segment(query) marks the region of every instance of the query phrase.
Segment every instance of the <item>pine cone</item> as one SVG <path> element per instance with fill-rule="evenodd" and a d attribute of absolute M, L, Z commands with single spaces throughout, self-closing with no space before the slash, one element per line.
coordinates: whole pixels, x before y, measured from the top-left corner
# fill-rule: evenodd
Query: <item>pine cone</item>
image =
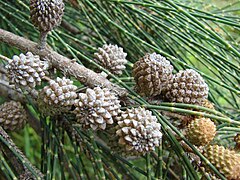
<path fill-rule="evenodd" d="M 220 173 L 224 175 L 227 179 L 232 180 L 236 180 L 240 179 L 240 155 L 238 154 L 234 151 L 227 149 L 226 150 L 223 146 L 213 145 L 209 145 L 204 149 L 203 154 L 218 170 Z M 208 170 L 207 166 L 206 164 L 202 164 L 207 167 L 205 168 Z"/>
<path fill-rule="evenodd" d="M 212 120 L 208 118 L 195 118 L 197 119 L 192 120 L 188 126 L 186 131 L 186 135 L 189 141 L 195 145 L 198 146 L 204 146 L 208 144 L 212 141 L 215 136 L 216 132 L 216 127 L 214 123 L 214 122 L 210 121 Z"/>
<path fill-rule="evenodd" d="M 139 93 L 144 96 L 153 96 L 161 94 L 162 91 L 164 91 L 168 82 L 172 77 L 172 74 L 173 68 L 169 61 L 164 57 L 158 54 L 154 53 L 150 54 L 147 54 L 134 64 L 133 69 L 133 75 L 136 82 L 136 88 Z"/>
<path fill-rule="evenodd" d="M 41 32 L 46 32 L 50 31 L 55 27 L 59 25 L 60 25 L 62 19 L 64 8 L 64 4 L 62 0 L 30 0 L 30 14 L 33 25 L 37 27 Z"/>
<path fill-rule="evenodd" d="M 5 130 L 16 131 L 14 130 L 19 130 L 23 128 L 25 124 L 27 119 L 27 115 L 25 110 L 21 104 L 20 102 L 12 101 L 8 102 L 3 103 L 5 104 L 0 105 L 0 126 L 2 126 Z"/>
<path fill-rule="evenodd" d="M 203 79 L 200 74 L 199 74 L 195 71 L 191 69 L 189 69 L 182 71 L 184 70 L 179 71 L 179 73 L 175 74 L 167 86 L 167 90 L 166 97 L 172 102 L 186 103 L 193 104 L 199 104 L 201 105 L 206 98 L 207 100 L 208 94 L 208 90 L 209 90 L 208 86 Z"/>
<path fill-rule="evenodd" d="M 57 77 L 57 79 L 55 80 L 50 80 L 49 82 L 49 86 L 46 86 L 41 90 L 40 95 L 38 101 L 40 110 L 46 115 L 54 115 L 62 113 L 60 112 L 65 112 L 69 111 L 74 104 L 74 102 L 77 97 L 76 91 L 77 87 L 73 85 L 73 81 L 64 77 L 62 78 Z"/>
<path fill-rule="evenodd" d="M 158 122 L 157 124 L 157 117 L 153 116 L 151 111 L 146 110 L 143 108 L 134 108 L 132 109 L 128 109 L 124 112 L 122 112 L 120 117 L 117 118 L 118 122 L 117 121 L 118 125 L 116 128 L 117 129 L 116 133 L 119 138 L 119 144 L 123 147 L 125 147 L 125 150 L 130 153 L 134 153 L 137 155 L 145 154 L 145 153 L 150 151 L 154 151 L 156 146 L 159 146 L 160 140 L 162 136 L 162 133 L 160 132 L 161 126 Z"/>
<path fill-rule="evenodd" d="M 8 71 L 8 75 L 10 84 L 15 84 L 16 87 L 21 87 L 28 91 L 30 91 L 36 87 L 36 85 L 40 85 L 41 83 L 42 78 L 45 76 L 47 67 L 45 62 L 40 60 L 39 56 L 38 55 L 34 55 L 30 52 L 26 53 L 26 55 L 22 54 L 18 56 L 14 55 L 12 59 L 11 60 L 10 59 L 6 68 Z"/>
<path fill-rule="evenodd" d="M 102 48 L 98 48 L 98 52 L 94 54 L 95 58 L 94 61 L 98 63 L 106 69 L 110 71 L 112 73 L 117 75 L 121 75 L 123 70 L 125 69 L 125 65 L 127 62 L 126 57 L 127 55 L 128 54 L 123 52 L 123 48 L 116 46 L 118 45 L 114 45 L 108 44 L 110 45 L 105 44 Z"/>
<path fill-rule="evenodd" d="M 76 109 L 73 111 L 76 115 L 77 119 L 77 122 L 81 124 L 85 128 L 91 128 L 94 130 L 101 129 L 105 129 L 107 124 L 113 124 L 114 120 L 112 119 L 120 113 L 120 102 L 115 94 L 111 92 L 106 88 L 103 88 L 97 87 L 93 89 L 88 88 L 85 93 L 80 93 L 79 95 L 79 99 L 75 100 L 75 105 Z"/>

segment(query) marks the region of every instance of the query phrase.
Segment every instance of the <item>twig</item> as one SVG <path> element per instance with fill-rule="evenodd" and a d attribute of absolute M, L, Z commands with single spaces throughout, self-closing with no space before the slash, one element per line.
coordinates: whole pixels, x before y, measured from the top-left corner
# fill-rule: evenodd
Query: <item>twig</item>
<path fill-rule="evenodd" d="M 9 61 L 9 58 L 5 56 L 4 57 L 1 53 L 0 55 L 0 59 L 4 60 L 5 61 Z"/>
<path fill-rule="evenodd" d="M 75 35 L 80 33 L 80 31 L 75 27 L 71 25 L 71 24 L 64 20 L 62 20 L 61 25 L 62 27 L 70 32 Z"/>
<path fill-rule="evenodd" d="M 18 48 L 23 51 L 29 51 L 33 53 L 34 54 L 38 54 L 41 58 L 45 59 L 50 62 L 53 66 L 54 67 L 60 70 L 66 74 L 66 75 L 73 76 L 81 82 L 86 85 L 90 87 L 100 86 L 109 88 L 110 89 L 117 93 L 119 96 L 123 96 L 127 95 L 127 91 L 124 89 L 112 83 L 104 77 L 101 75 L 77 63 L 72 61 L 66 57 L 63 56 L 52 50 L 51 48 L 47 47 L 43 50 L 40 51 L 38 48 L 38 44 L 34 42 L 19 36 L 7 31 L 0 29 L 0 42 L 4 42 L 12 46 L 14 46 Z"/>
<path fill-rule="evenodd" d="M 47 40 L 48 32 L 40 32 L 39 48 L 41 50 L 42 50 L 46 47 L 47 43 Z"/>
<path fill-rule="evenodd" d="M 30 177 L 27 178 L 38 179 L 43 179 L 44 175 L 35 167 L 34 167 L 21 151 L 15 144 L 12 140 L 0 125 L 0 136 L 1 136 L 9 143 L 10 147 L 7 147 L 4 143 L 0 142 L 1 146 L 3 149 L 4 153 L 14 166 L 17 172 L 20 176 L 24 174 L 28 174 Z M 38 177 L 36 178 L 34 178 L 33 174 L 29 171 L 27 167 L 24 166 L 12 152 L 9 148 L 13 149 L 21 156 L 25 163 L 26 163 L 37 173 Z"/>
<path fill-rule="evenodd" d="M 26 99 L 20 90 L 16 89 L 14 89 L 14 87 L 10 85 L 9 85 L 8 81 L 6 81 L 2 79 L 0 79 L 0 96 L 8 98 L 13 100 L 18 101 L 22 103 L 26 103 L 27 102 Z"/>
<path fill-rule="evenodd" d="M 78 0 L 65 0 L 65 1 L 70 3 L 73 7 L 78 7 L 79 5 L 77 1 Z"/>

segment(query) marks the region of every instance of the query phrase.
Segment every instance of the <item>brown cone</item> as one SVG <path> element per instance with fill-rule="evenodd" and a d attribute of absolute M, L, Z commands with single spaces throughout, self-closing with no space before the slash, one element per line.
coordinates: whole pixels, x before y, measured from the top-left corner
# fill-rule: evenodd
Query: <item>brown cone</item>
<path fill-rule="evenodd" d="M 41 32 L 47 32 L 52 30 L 52 29 L 60 24 L 62 19 L 64 8 L 64 4 L 62 0 L 30 0 L 30 14 L 32 22 Z"/>
<path fill-rule="evenodd" d="M 27 115 L 25 110 L 21 104 L 20 102 L 12 101 L 8 102 L 3 103 L 5 104 L 0 105 L 0 125 L 4 128 L 2 129 L 13 131 L 19 130 L 23 128 L 25 124 L 27 119 Z"/>
<path fill-rule="evenodd" d="M 150 54 L 147 54 L 134 64 L 133 69 L 133 75 L 136 82 L 136 89 L 141 95 L 146 96 L 151 96 L 160 95 L 162 91 L 164 91 L 166 87 L 168 81 L 172 78 L 172 74 L 173 68 L 169 61 L 164 57 L 158 54 L 154 53 Z"/>
<path fill-rule="evenodd" d="M 204 100 L 206 100 L 208 96 L 208 92 L 209 90 L 208 86 L 203 79 L 200 74 L 195 71 L 191 69 L 186 69 L 188 70 L 182 70 L 175 74 L 167 86 L 167 90 L 166 97 L 169 101 L 174 102 L 184 103 L 193 104 L 199 104 L 199 105 L 203 104 Z"/>

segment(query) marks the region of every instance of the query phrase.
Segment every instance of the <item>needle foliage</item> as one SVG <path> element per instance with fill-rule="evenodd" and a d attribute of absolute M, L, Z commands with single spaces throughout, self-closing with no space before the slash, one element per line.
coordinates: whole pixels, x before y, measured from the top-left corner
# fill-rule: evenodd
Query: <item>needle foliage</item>
<path fill-rule="evenodd" d="M 223 4 L 205 3 L 209 1 L 173 0 L 90 0 L 70 0 L 65 2 L 65 7 L 63 19 L 72 28 L 67 28 L 63 24 L 49 34 L 47 44 L 59 53 L 93 70 L 99 69 L 107 74 L 111 81 L 128 90 L 130 99 L 135 102 L 136 106 L 141 106 L 151 110 L 157 117 L 162 127 L 163 139 L 160 147 L 156 148 L 156 151 L 138 158 L 126 158 L 112 151 L 103 141 L 105 135 L 83 130 L 76 125 L 72 129 L 62 128 L 58 121 L 40 116 L 37 108 L 32 106 L 30 100 L 27 105 L 34 117 L 41 122 L 41 137 L 29 125 L 22 131 L 18 133 L 10 133 L 13 140 L 23 151 L 27 158 L 45 175 L 44 179 L 201 179 L 204 174 L 183 146 L 183 143 L 192 149 L 192 153 L 200 157 L 201 162 L 208 162 L 209 166 L 217 177 L 224 179 L 226 178 L 200 153 L 198 149 L 187 140 L 175 124 L 159 112 L 159 110 L 168 112 L 183 113 L 190 115 L 203 116 L 213 119 L 217 125 L 217 134 L 212 143 L 224 145 L 229 148 L 234 148 L 234 136 L 240 132 L 240 46 L 240 1 L 223 1 Z M 175 73 L 183 69 L 193 69 L 202 75 L 209 87 L 209 99 L 215 106 L 215 110 L 195 105 L 165 102 L 156 105 L 148 102 L 133 90 L 135 83 L 132 77 L 132 64 L 145 54 L 153 52 L 158 53 L 166 57 L 174 67 Z M 29 1 L 25 0 L 0 0 L 0 28 L 4 29 L 37 42 L 39 33 L 33 26 L 30 20 Z M 127 66 L 122 75 L 117 77 L 93 61 L 94 55 L 98 47 L 102 47 L 106 43 L 116 44 L 122 47 L 127 54 Z M 17 175 L 12 169 L 12 165 L 0 152 L 0 165 L 1 177 L 8 179 L 16 179 Z M 20 54 L 19 50 L 6 44 L 0 43 L 0 54 L 10 58 L 15 54 Z M 13 152 L 23 164 L 26 163 L 17 152 Z M 82 84 L 73 79 L 75 84 L 80 88 L 84 88 Z M 1 143 L 10 146 L 1 136 L 0 138 Z M 35 175 L 34 169 L 26 164 L 27 168 Z M 62 117 L 67 124 L 71 117 Z M 5 101 L 3 96 L 0 101 Z M 57 72 L 57 76 L 62 72 Z M 76 135 L 72 135 L 73 131 Z"/>

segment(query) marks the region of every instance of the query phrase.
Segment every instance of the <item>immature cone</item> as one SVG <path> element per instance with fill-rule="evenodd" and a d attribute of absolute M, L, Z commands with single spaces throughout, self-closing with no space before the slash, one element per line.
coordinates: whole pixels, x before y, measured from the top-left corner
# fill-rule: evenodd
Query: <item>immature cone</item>
<path fill-rule="evenodd" d="M 33 25 L 37 27 L 38 28 L 40 32 L 46 32 L 50 31 L 55 27 L 59 25 L 60 25 L 62 19 L 64 8 L 64 4 L 62 0 L 30 0 L 30 14 Z"/>
<path fill-rule="evenodd" d="M 143 108 L 134 108 L 130 109 L 125 110 L 127 111 L 122 112 L 120 117 L 117 118 L 118 122 L 117 121 L 118 125 L 116 127 L 117 130 L 116 133 L 119 138 L 119 141 L 118 141 L 121 146 L 125 148 L 125 150 L 131 154 L 134 153 L 137 155 L 145 154 L 147 152 L 156 150 L 155 149 L 155 147 L 159 146 L 161 138 L 162 138 L 162 133 L 160 132 L 161 126 L 157 121 L 156 117 L 152 115 L 151 111 L 146 110 Z"/>
<path fill-rule="evenodd" d="M 213 145 L 209 145 L 204 149 L 203 154 L 218 170 L 220 173 L 224 175 L 227 179 L 232 180 L 239 180 L 240 178 L 240 155 L 238 154 L 234 151 L 227 149 L 226 150 L 223 146 Z M 204 163 L 203 165 L 207 167 L 206 163 L 205 165 Z"/>
<path fill-rule="evenodd" d="M 108 44 L 110 45 L 105 44 L 102 48 L 98 48 L 98 52 L 94 54 L 95 58 L 94 60 L 112 73 L 117 75 L 121 75 L 123 70 L 126 68 L 125 65 L 127 62 L 126 57 L 127 55 L 128 54 L 123 52 L 123 48 L 116 46 L 118 45 L 114 45 Z"/>
<path fill-rule="evenodd" d="M 186 131 L 186 135 L 189 141 L 193 144 L 197 146 L 204 146 L 208 144 L 212 141 L 215 136 L 216 132 L 216 127 L 214 123 L 214 122 L 210 121 L 212 120 L 208 118 L 197 118 L 193 120 L 189 123 L 189 124 Z"/>
<path fill-rule="evenodd" d="M 46 86 L 41 90 L 38 102 L 39 102 L 40 108 L 40 109 L 46 107 L 46 111 L 51 111 L 52 115 L 54 115 L 54 111 L 58 114 L 62 112 L 67 112 L 72 106 L 77 96 L 76 92 L 77 86 L 73 85 L 73 81 L 64 77 L 62 78 L 57 77 L 57 79 L 55 80 L 50 80 L 49 82 L 49 86 Z"/>
<path fill-rule="evenodd" d="M 172 102 L 186 103 L 193 104 L 199 104 L 201 105 L 205 99 L 207 99 L 209 90 L 208 86 L 203 79 L 200 74 L 199 74 L 195 71 L 191 69 L 186 69 L 188 70 L 182 70 L 175 74 L 167 86 L 167 90 L 166 97 Z"/>
<path fill-rule="evenodd" d="M 166 86 L 166 84 L 172 77 L 173 66 L 170 63 L 166 58 L 158 54 L 154 53 L 150 54 L 147 54 L 134 64 L 133 69 L 133 75 L 136 82 L 136 88 L 139 93 L 144 96 L 153 96 L 161 94 L 161 92 L 165 90 Z"/>
<path fill-rule="evenodd" d="M 25 110 L 21 104 L 20 102 L 12 101 L 8 102 L 3 103 L 5 104 L 0 105 L 0 126 L 1 126 L 6 130 L 8 130 L 13 131 L 22 129 L 25 124 L 27 119 L 27 115 Z"/>
<path fill-rule="evenodd" d="M 23 88 L 28 91 L 34 89 L 36 85 L 40 85 L 42 79 L 45 75 L 47 67 L 45 62 L 40 60 L 39 56 L 38 55 L 34 55 L 30 52 L 29 52 L 25 54 L 27 55 L 21 54 L 18 56 L 14 55 L 12 59 L 10 59 L 6 68 L 8 71 L 9 82 L 17 87 L 19 87 Z"/>
<path fill-rule="evenodd" d="M 77 122 L 81 124 L 84 128 L 91 128 L 94 130 L 100 129 L 104 130 L 106 128 L 107 124 L 113 124 L 114 120 L 114 116 L 115 118 L 120 112 L 120 102 L 117 97 L 114 93 L 110 92 L 110 90 L 106 88 L 95 87 L 94 89 L 87 88 L 86 93 L 79 93 L 79 99 L 75 100 L 75 107 L 74 114 L 76 114 Z"/>

